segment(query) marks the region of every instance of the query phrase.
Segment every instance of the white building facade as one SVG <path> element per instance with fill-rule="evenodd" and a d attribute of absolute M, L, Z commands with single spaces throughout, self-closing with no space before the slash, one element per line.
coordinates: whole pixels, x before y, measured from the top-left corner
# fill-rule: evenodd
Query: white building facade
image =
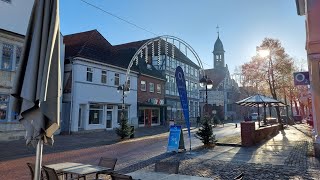
<path fill-rule="evenodd" d="M 117 87 L 125 83 L 126 73 L 126 69 L 125 69 L 107 64 L 98 62 L 83 58 L 75 58 L 69 62 L 73 62 L 65 66 L 65 83 L 70 76 L 71 78 L 71 91 L 67 93 L 64 93 L 64 104 L 71 103 L 70 112 L 71 112 L 70 117 L 71 118 L 69 131 L 74 132 L 85 130 L 92 130 L 103 129 L 110 130 L 119 126 L 120 116 L 122 109 L 122 93 L 117 93 Z M 137 112 L 137 74 L 132 74 L 130 77 L 130 93 L 125 96 L 125 116 L 128 120 L 128 123 L 136 126 L 138 125 Z"/>

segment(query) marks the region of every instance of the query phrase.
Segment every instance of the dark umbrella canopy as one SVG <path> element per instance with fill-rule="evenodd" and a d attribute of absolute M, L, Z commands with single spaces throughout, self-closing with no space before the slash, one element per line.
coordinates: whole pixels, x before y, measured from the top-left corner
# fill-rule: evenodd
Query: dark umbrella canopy
<path fill-rule="evenodd" d="M 13 107 L 16 112 L 20 112 L 19 117 L 20 122 L 26 127 L 26 143 L 35 145 L 40 139 L 49 144 L 53 144 L 53 134 L 59 127 L 60 95 L 61 97 L 60 56 L 59 14 L 58 9 L 59 7 L 58 0 L 35 0 L 30 19 L 25 41 L 24 48 L 19 69 L 17 71 L 16 77 L 12 91 L 12 95 L 18 99 Z"/>

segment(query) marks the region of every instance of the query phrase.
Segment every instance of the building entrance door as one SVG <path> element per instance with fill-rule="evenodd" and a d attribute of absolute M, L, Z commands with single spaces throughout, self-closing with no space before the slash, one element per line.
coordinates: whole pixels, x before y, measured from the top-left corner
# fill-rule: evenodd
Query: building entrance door
<path fill-rule="evenodd" d="M 106 113 L 106 129 L 111 129 L 112 127 L 112 115 L 113 111 L 111 110 L 107 110 Z"/>

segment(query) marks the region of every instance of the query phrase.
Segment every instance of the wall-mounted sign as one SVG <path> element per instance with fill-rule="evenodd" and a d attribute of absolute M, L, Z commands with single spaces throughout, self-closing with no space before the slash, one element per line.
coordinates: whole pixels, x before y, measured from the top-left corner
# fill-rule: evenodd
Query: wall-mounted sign
<path fill-rule="evenodd" d="M 294 74 L 293 72 L 294 80 L 294 85 L 308 85 L 310 84 L 309 73 L 310 72 L 295 72 Z"/>
<path fill-rule="evenodd" d="M 149 101 L 149 103 L 157 105 L 164 105 L 164 99 L 154 98 L 150 98 Z"/>

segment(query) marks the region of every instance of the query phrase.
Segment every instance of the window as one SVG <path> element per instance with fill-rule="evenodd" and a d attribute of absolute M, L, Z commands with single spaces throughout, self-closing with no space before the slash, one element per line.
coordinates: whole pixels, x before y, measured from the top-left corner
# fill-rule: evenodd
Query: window
<path fill-rule="evenodd" d="M 1 69 L 6 70 L 11 70 L 12 63 L 13 57 L 13 47 L 14 47 L 13 45 L 4 43 L 3 46 L 2 56 Z"/>
<path fill-rule="evenodd" d="M 0 95 L 0 120 L 5 120 L 7 119 L 8 111 L 9 95 Z"/>
<path fill-rule="evenodd" d="M 123 111 L 124 115 L 124 118 L 128 120 L 128 106 L 125 107 L 124 110 L 122 110 L 122 106 L 123 105 L 119 105 L 118 108 L 118 117 L 117 121 L 119 124 L 121 119 L 121 115 L 122 111 Z"/>
<path fill-rule="evenodd" d="M 157 109 L 152 109 L 152 124 L 159 124 L 159 110 Z"/>
<path fill-rule="evenodd" d="M 170 86 L 170 76 L 168 75 L 166 75 L 166 80 L 167 80 L 165 85 L 166 93 L 167 94 L 169 94 Z"/>
<path fill-rule="evenodd" d="M 157 84 L 157 93 L 160 94 L 161 94 L 161 84 Z"/>
<path fill-rule="evenodd" d="M 141 91 L 146 91 L 146 81 L 141 81 L 141 88 L 140 86 Z"/>
<path fill-rule="evenodd" d="M 171 87 L 170 90 L 170 94 L 173 95 L 175 94 L 175 80 L 174 76 L 170 76 L 170 83 Z"/>
<path fill-rule="evenodd" d="M 20 62 L 21 55 L 22 51 L 22 47 L 18 46 L 16 48 L 16 68 L 19 66 Z"/>
<path fill-rule="evenodd" d="M 191 66 L 187 65 L 186 66 L 186 74 L 189 74 L 189 67 Z"/>
<path fill-rule="evenodd" d="M 131 84 L 130 77 L 128 77 L 127 84 L 128 88 L 132 87 L 130 86 Z"/>
<path fill-rule="evenodd" d="M 171 64 L 171 68 L 174 69 L 176 68 L 176 60 L 174 59 L 172 59 Z"/>
<path fill-rule="evenodd" d="M 114 80 L 114 84 L 115 86 L 119 86 L 120 84 L 120 75 L 117 73 L 115 73 Z"/>
<path fill-rule="evenodd" d="M 143 125 L 146 123 L 144 121 L 145 117 L 144 110 L 139 110 L 139 117 L 138 121 L 139 125 Z"/>
<path fill-rule="evenodd" d="M 90 104 L 89 117 L 89 124 L 102 124 L 103 110 L 103 106 L 98 104 Z"/>
<path fill-rule="evenodd" d="M 93 69 L 88 67 L 87 68 L 87 79 L 86 77 L 87 81 L 92 82 L 93 74 Z"/>
<path fill-rule="evenodd" d="M 11 3 L 11 0 L 1 0 L 8 3 Z"/>
<path fill-rule="evenodd" d="M 154 83 L 149 83 L 149 92 L 154 92 Z"/>
<path fill-rule="evenodd" d="M 103 70 L 101 72 L 101 83 L 106 84 L 107 82 L 107 71 Z"/>

